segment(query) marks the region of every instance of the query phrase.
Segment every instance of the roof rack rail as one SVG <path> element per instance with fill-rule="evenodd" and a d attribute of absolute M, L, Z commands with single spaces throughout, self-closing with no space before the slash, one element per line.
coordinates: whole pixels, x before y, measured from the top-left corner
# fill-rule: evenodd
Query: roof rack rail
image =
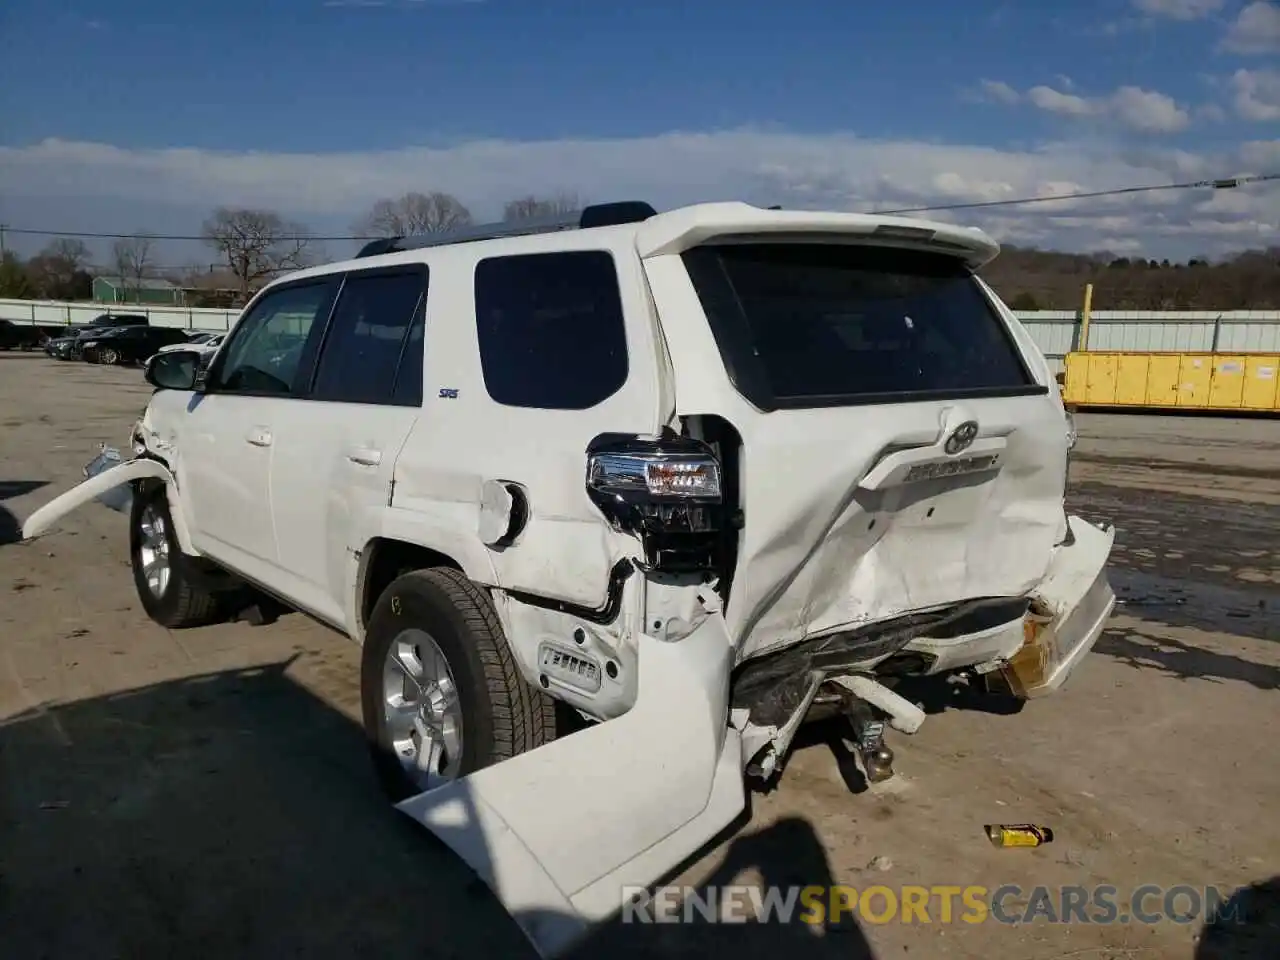
<path fill-rule="evenodd" d="M 535 235 L 568 230 L 584 229 L 641 222 L 657 214 L 650 204 L 640 201 L 622 201 L 587 206 L 580 213 L 572 215 L 556 215 L 513 222 L 504 222 L 472 226 L 459 229 L 413 236 L 380 238 L 367 243 L 356 255 L 356 259 L 394 252 L 493 239 Z"/>

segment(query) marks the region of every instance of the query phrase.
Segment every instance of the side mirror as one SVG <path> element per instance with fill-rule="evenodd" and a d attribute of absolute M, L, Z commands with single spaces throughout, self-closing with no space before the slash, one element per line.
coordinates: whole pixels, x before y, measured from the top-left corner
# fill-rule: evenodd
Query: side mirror
<path fill-rule="evenodd" d="M 144 379 L 159 389 L 183 390 L 196 390 L 198 374 L 203 374 L 201 367 L 202 355 L 198 351 L 183 351 L 159 352 L 148 360 L 144 372 Z"/>

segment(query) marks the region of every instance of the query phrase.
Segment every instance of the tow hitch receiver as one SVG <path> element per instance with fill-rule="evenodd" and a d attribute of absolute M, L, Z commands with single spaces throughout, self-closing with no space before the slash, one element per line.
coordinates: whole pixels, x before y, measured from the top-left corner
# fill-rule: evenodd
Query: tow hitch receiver
<path fill-rule="evenodd" d="M 861 710 L 846 715 L 854 729 L 854 739 L 864 775 L 869 783 L 880 783 L 893 777 L 895 773 L 893 768 L 894 756 L 893 752 L 884 742 L 884 721 L 860 717 Z"/>

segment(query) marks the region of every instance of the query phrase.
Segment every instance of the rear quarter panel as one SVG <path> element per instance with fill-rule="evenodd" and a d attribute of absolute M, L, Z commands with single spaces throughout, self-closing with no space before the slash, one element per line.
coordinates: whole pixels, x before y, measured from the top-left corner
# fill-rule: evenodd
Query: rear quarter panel
<path fill-rule="evenodd" d="M 481 491 L 487 480 L 519 484 L 529 497 L 529 520 L 513 545 L 488 551 L 495 585 L 588 606 L 604 605 L 610 568 L 630 544 L 611 532 L 585 493 L 586 448 L 593 438 L 603 432 L 654 433 L 660 428 L 665 389 L 656 325 L 641 268 L 632 248 L 620 239 L 603 240 L 584 230 L 581 236 L 559 234 L 555 251 L 606 249 L 613 254 L 624 305 L 629 372 L 624 386 L 597 406 L 584 410 L 546 410 L 502 405 L 491 399 L 484 380 L 475 319 L 474 268 L 482 256 L 546 251 L 517 240 L 433 251 L 427 309 L 423 412 L 397 462 L 393 508 L 431 516 L 441 526 L 478 539 Z"/>

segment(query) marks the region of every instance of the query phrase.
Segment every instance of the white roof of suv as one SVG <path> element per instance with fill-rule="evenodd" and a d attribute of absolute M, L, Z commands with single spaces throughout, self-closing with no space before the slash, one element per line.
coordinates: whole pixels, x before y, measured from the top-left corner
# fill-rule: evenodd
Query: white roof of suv
<path fill-rule="evenodd" d="M 995 258 L 1000 245 L 979 228 L 905 217 L 858 213 L 764 209 L 742 201 L 698 203 L 658 214 L 645 204 L 631 203 L 590 206 L 578 217 L 511 224 L 493 224 L 411 238 L 391 238 L 371 243 L 355 258 L 297 271 L 280 278 L 277 282 L 327 274 L 355 268 L 420 261 L 423 250 L 467 244 L 501 244 L 503 253 L 533 252 L 563 245 L 559 234 L 589 232 L 612 240 L 623 234 L 632 237 L 639 257 L 646 258 L 676 254 L 722 235 L 783 238 L 789 235 L 803 235 L 811 242 L 814 234 L 839 234 L 842 242 L 854 242 L 859 234 L 879 246 L 904 246 L 953 254 L 975 270 Z M 616 218 L 594 212 L 619 207 Z"/>

